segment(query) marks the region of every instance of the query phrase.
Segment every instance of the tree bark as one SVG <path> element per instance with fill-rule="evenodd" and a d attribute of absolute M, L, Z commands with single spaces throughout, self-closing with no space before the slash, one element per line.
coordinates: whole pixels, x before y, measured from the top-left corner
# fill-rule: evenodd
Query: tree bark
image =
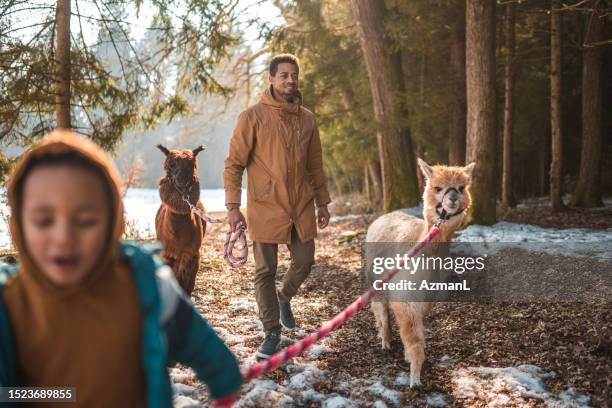
<path fill-rule="evenodd" d="M 417 175 L 417 179 L 419 191 L 419 193 L 422 197 L 424 190 L 425 182 L 424 177 L 420 168 L 416 169 Z M 425 160 L 425 151 L 422 145 L 417 146 L 417 157 L 421 158 L 421 159 Z"/>
<path fill-rule="evenodd" d="M 417 182 L 415 174 L 416 164 L 409 129 L 401 123 L 407 119 L 407 111 L 403 97 L 404 93 L 401 57 L 396 53 L 392 53 L 385 37 L 384 18 L 386 10 L 383 1 L 352 0 L 352 10 L 358 26 L 358 31 L 370 82 L 375 119 L 378 123 L 377 138 L 382 174 L 383 196 L 383 206 L 385 211 L 417 205 L 419 199 Z"/>
<path fill-rule="evenodd" d="M 539 154 L 539 184 L 538 195 L 543 196 L 547 194 L 550 190 L 547 185 L 547 181 L 549 181 L 548 172 L 550 168 L 549 162 L 550 148 L 551 147 L 548 138 L 549 133 L 548 132 L 543 135 L 544 136 L 540 143 Z"/>
<path fill-rule="evenodd" d="M 513 102 L 515 66 L 515 21 L 516 5 L 513 1 L 506 5 L 505 38 L 506 45 L 505 66 L 505 95 L 504 118 L 503 141 L 502 193 L 502 204 L 506 207 L 512 207 L 516 205 L 512 181 L 512 148 L 514 101 Z"/>
<path fill-rule="evenodd" d="M 577 184 L 572 199 L 572 205 L 578 207 L 595 207 L 602 206 L 601 167 L 603 144 L 601 128 L 602 124 L 602 58 L 601 47 L 595 44 L 601 40 L 604 26 L 603 5 L 603 0 L 596 0 L 589 3 L 593 8 L 586 22 L 585 44 L 583 46 L 582 84 L 582 137 L 580 171 Z"/>
<path fill-rule="evenodd" d="M 71 97 L 70 82 L 71 76 L 70 45 L 70 24 L 71 4 L 71 0 L 57 0 L 56 17 L 56 50 L 55 73 L 56 89 L 55 102 L 56 120 L 58 128 L 70 128 L 70 101 Z"/>
<path fill-rule="evenodd" d="M 372 183 L 372 187 L 374 196 L 374 204 L 379 205 L 382 201 L 382 186 L 381 171 L 379 163 L 372 160 L 368 162 L 368 169 Z"/>
<path fill-rule="evenodd" d="M 368 202 L 371 202 L 371 191 L 368 173 L 368 166 L 364 164 L 363 171 L 363 183 L 364 189 L 363 193 L 365 197 Z"/>
<path fill-rule="evenodd" d="M 465 164 L 466 149 L 466 117 L 467 113 L 466 98 L 465 53 L 465 21 L 463 17 L 451 32 L 451 41 L 450 60 L 452 92 L 453 96 L 451 107 L 450 134 L 449 135 L 449 164 L 454 165 L 461 166 Z M 462 10 L 462 16 L 465 17 L 465 10 Z"/>
<path fill-rule="evenodd" d="M 559 211 L 564 208 L 564 204 L 562 200 L 562 182 L 563 140 L 562 123 L 561 88 L 562 84 L 561 79 L 561 49 L 562 17 L 560 11 L 560 0 L 551 0 L 551 69 L 550 76 L 551 98 L 550 104 L 551 110 L 551 154 L 550 177 L 550 196 L 551 206 L 553 211 Z"/>
<path fill-rule="evenodd" d="M 471 212 L 473 222 L 484 225 L 492 225 L 496 220 L 497 140 L 496 131 L 495 32 L 495 2 L 488 0 L 467 0 L 466 9 L 466 74 L 467 96 L 467 131 L 466 162 L 475 162 L 476 166 L 474 170 L 471 188 L 473 201 Z"/>

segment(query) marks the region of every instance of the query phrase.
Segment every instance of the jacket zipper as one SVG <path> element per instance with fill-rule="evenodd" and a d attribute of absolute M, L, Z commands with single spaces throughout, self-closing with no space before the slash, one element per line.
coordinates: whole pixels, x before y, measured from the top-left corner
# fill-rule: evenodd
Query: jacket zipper
<path fill-rule="evenodd" d="M 289 197 L 291 211 L 290 220 L 290 227 L 288 243 L 291 244 L 291 230 L 293 229 L 295 222 L 295 198 L 294 191 L 295 183 L 293 182 L 295 178 L 295 169 L 297 160 L 296 155 L 296 150 L 299 144 L 300 133 L 301 133 L 300 109 L 298 106 L 297 120 L 296 118 L 297 126 L 297 138 L 292 137 L 290 143 L 290 159 L 290 163 L 288 163 L 289 173 L 288 178 L 289 178 L 288 182 Z M 292 128 L 292 133 L 295 128 Z M 298 139 L 295 142 L 294 139 Z"/>

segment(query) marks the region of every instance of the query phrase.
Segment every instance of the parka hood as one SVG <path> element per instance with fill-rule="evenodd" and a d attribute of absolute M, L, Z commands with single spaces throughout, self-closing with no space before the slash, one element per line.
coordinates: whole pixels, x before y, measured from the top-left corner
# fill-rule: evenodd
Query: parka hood
<path fill-rule="evenodd" d="M 296 114 L 298 113 L 301 105 L 302 97 L 301 93 L 298 89 L 297 94 L 297 98 L 296 102 L 292 103 L 286 102 L 280 102 L 275 99 L 273 95 L 273 88 L 271 84 L 262 94 L 260 99 L 260 103 L 276 109 L 280 110 L 284 112 Z"/>
<path fill-rule="evenodd" d="M 106 152 L 94 143 L 82 137 L 71 131 L 63 130 L 56 130 L 49 134 L 23 154 L 10 178 L 7 189 L 8 203 L 11 210 L 10 227 L 12 241 L 19 254 L 20 270 L 22 277 L 44 290 L 54 292 L 65 293 L 80 289 L 91 284 L 98 279 L 101 274 L 116 262 L 119 242 L 124 228 L 124 213 L 122 199 L 120 177 L 112 161 Z M 21 193 L 24 182 L 29 172 L 37 162 L 44 158 L 67 153 L 75 153 L 89 162 L 104 175 L 104 181 L 107 185 L 110 193 L 111 223 L 106 246 L 96 267 L 82 283 L 68 288 L 59 288 L 50 281 L 38 270 L 25 245 L 22 228 L 21 199 Z"/>

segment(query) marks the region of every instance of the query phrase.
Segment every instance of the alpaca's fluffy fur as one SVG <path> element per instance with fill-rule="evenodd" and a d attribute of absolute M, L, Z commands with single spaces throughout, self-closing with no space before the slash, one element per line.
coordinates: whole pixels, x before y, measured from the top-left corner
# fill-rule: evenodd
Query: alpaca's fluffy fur
<path fill-rule="evenodd" d="M 189 209 L 188 204 L 184 202 L 171 180 L 171 174 L 178 173 L 175 181 L 181 190 L 188 194 L 190 202 L 203 211 L 204 207 L 199 199 L 200 193 L 200 184 L 197 172 L 198 167 L 196 155 L 204 148 L 200 146 L 193 150 L 170 150 L 158 144 L 158 148 L 167 156 L 163 166 L 166 174 L 160 181 L 159 191 L 162 203 L 156 215 L 156 229 L 157 239 L 163 243 L 162 257 L 172 268 L 180 285 L 187 295 L 191 295 L 195 285 L 196 276 L 199 266 L 200 247 L 206 230 L 206 223 Z"/>
<path fill-rule="evenodd" d="M 422 160 L 417 160 L 426 180 L 423 197 L 423 220 L 400 212 L 395 212 L 383 215 L 369 226 L 366 242 L 408 242 L 413 243 L 422 240 L 439 218 L 435 208 L 444 208 L 450 216 L 471 205 L 469 190 L 474 163 L 464 167 L 454 167 L 441 165 L 430 166 Z M 431 304 L 424 302 L 373 301 L 371 306 L 376 322 L 383 349 L 390 349 L 391 334 L 389 312 L 392 311 L 398 324 L 404 348 L 404 358 L 410 365 L 410 386 L 420 385 L 420 371 L 425 358 L 425 343 L 423 322 Z M 442 224 L 440 228 L 441 232 L 432 242 L 449 242 L 454 232 L 461 227 L 466 218 L 466 210 Z M 430 251 L 435 247 L 430 246 L 423 251 L 428 255 L 436 255 Z M 458 194 L 444 194 L 451 187 L 456 189 Z"/>

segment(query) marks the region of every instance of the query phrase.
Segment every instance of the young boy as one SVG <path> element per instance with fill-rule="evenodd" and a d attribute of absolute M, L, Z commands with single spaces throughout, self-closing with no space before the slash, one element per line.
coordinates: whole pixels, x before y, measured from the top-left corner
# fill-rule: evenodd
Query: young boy
<path fill-rule="evenodd" d="M 24 155 L 10 179 L 7 192 L 11 212 L 10 227 L 13 243 L 19 254 L 20 265 L 12 277 L 0 269 L 0 386 L 76 387 L 76 403 L 66 404 L 73 407 L 172 407 L 172 392 L 167 367 L 177 362 L 192 367 L 200 379 L 206 383 L 213 399 L 227 400 L 238 394 L 242 379 L 236 359 L 178 287 L 171 270 L 149 251 L 137 245 L 120 241 L 124 223 L 119 177 L 108 155 L 95 144 L 66 131 L 54 131 Z"/>

